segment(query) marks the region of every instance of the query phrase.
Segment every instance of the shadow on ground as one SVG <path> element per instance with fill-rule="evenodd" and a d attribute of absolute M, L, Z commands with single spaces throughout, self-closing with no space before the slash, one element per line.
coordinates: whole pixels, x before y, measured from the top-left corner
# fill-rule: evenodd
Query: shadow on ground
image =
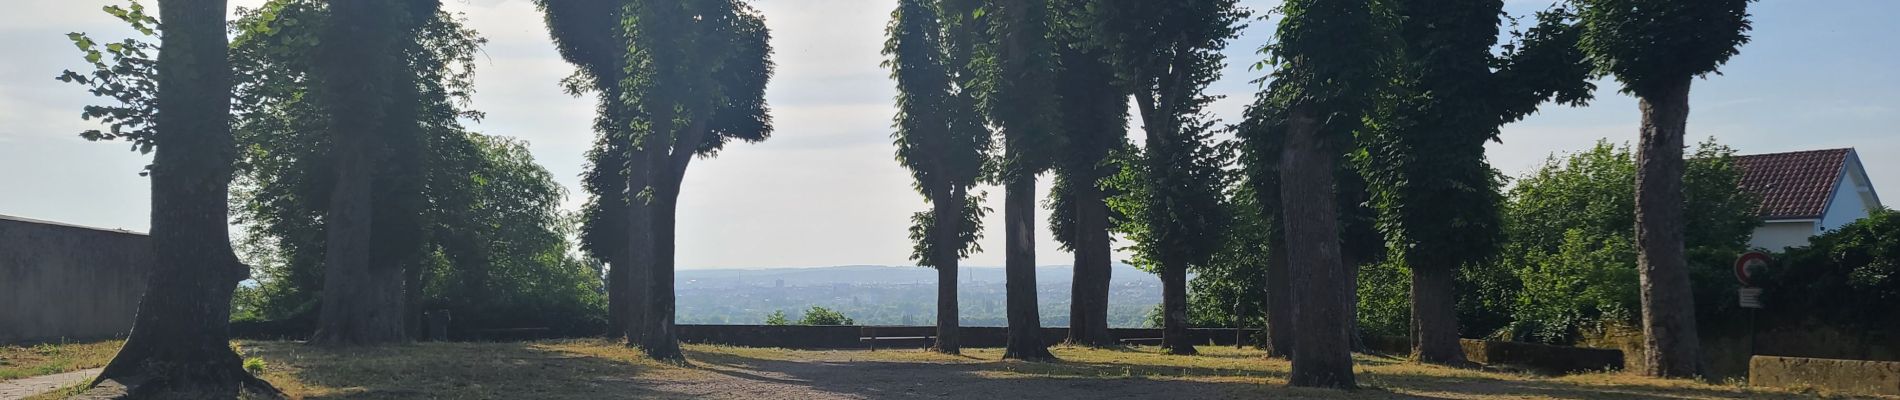
<path fill-rule="evenodd" d="M 585 340 L 535 343 L 425 344 L 339 351 L 281 342 L 246 343 L 246 355 L 264 358 L 269 365 L 266 376 L 292 394 L 311 399 L 452 398 L 620 399 L 625 398 L 847 399 L 956 398 L 980 399 L 1093 398 L 1546 398 L 1576 399 L 1797 398 L 1803 395 L 1781 392 L 1750 392 L 1739 388 L 1611 375 L 1553 378 L 1419 366 L 1388 358 L 1360 358 L 1359 379 L 1364 388 L 1353 392 L 1284 388 L 1288 364 L 1243 351 L 1219 350 L 1200 356 L 1183 357 L 1159 355 L 1151 348 L 1104 350 L 1058 348 L 1059 362 L 997 361 L 995 349 L 976 349 L 962 357 L 930 354 L 915 350 L 851 351 L 799 351 L 688 345 L 689 366 L 662 365 L 642 359 L 637 351 L 606 341 Z"/>

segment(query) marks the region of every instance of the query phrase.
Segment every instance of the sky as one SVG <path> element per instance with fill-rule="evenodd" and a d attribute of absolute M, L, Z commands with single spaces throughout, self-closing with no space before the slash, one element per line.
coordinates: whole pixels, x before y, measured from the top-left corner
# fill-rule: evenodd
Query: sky
<path fill-rule="evenodd" d="M 778 128 L 766 143 L 731 145 L 715 159 L 696 161 L 686 175 L 679 213 L 678 264 L 683 268 L 799 267 L 859 264 L 908 265 L 908 216 L 927 207 L 892 154 L 893 83 L 879 66 L 884 26 L 895 0 L 753 0 L 772 30 L 778 70 L 766 93 Z M 1900 0 L 1766 0 L 1753 4 L 1754 38 L 1719 74 L 1694 82 L 1688 129 L 1691 143 L 1713 137 L 1745 154 L 1845 147 L 1857 148 L 1876 189 L 1900 194 L 1900 26 L 1889 17 L 1900 13 Z M 0 19 L 0 147 L 0 214 L 143 232 L 149 224 L 148 182 L 136 174 L 149 160 L 122 142 L 87 142 L 76 134 L 97 124 L 79 119 L 81 107 L 98 102 L 76 85 L 54 81 L 60 71 L 84 66 L 65 34 L 82 31 L 107 41 L 134 34 L 99 8 L 119 0 L 19 0 Z M 473 130 L 527 140 L 535 157 L 569 191 L 565 206 L 573 210 L 584 201 L 578 180 L 592 136 L 593 100 L 564 95 L 557 82 L 574 70 L 556 54 L 541 18 L 529 0 L 445 0 L 445 8 L 459 13 L 490 42 L 479 59 L 474 107 L 488 114 Z M 1639 120 L 1637 102 L 1605 79 L 1590 107 L 1545 106 L 1540 113 L 1503 128 L 1502 142 L 1487 146 L 1492 164 L 1517 177 L 1541 165 L 1552 154 L 1584 150 L 1598 141 L 1635 142 Z M 1224 51 L 1229 65 L 1208 92 L 1225 97 L 1209 111 L 1232 124 L 1260 87 L 1251 82 L 1265 73 L 1248 68 L 1261 57 L 1254 52 L 1271 37 L 1271 24 L 1256 20 Z M 966 265 L 1002 265 L 1001 188 L 989 185 L 992 213 L 983 247 Z M 1068 264 L 1071 260 L 1039 226 L 1038 265 Z M 1522 16 L 1549 6 L 1552 0 L 1507 0 L 1506 12 Z M 1241 0 L 1259 16 L 1278 4 L 1271 0 Z M 232 7 L 255 7 L 263 0 L 230 0 Z"/>

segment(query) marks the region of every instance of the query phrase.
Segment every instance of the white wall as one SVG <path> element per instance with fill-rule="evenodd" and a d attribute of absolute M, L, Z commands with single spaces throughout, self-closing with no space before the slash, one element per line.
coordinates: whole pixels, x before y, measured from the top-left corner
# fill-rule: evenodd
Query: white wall
<path fill-rule="evenodd" d="M 1861 192 L 1862 182 L 1867 182 L 1860 169 L 1852 165 L 1854 160 L 1850 159 L 1847 167 L 1838 179 L 1835 192 L 1819 227 L 1821 231 L 1833 230 L 1869 215 L 1869 205 Z"/>
<path fill-rule="evenodd" d="M 1785 247 L 1803 246 L 1807 244 L 1809 238 L 1817 233 L 1814 220 L 1799 220 L 1795 221 L 1765 222 L 1763 226 L 1756 228 L 1748 244 L 1753 247 L 1766 249 L 1772 251 L 1782 251 Z"/>

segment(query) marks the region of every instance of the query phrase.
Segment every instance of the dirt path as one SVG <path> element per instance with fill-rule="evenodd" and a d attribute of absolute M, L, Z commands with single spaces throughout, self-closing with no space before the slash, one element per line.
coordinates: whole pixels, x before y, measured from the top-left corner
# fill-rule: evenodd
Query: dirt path
<path fill-rule="evenodd" d="M 1014 362 L 936 362 L 867 360 L 866 354 L 838 353 L 820 353 L 808 360 L 778 360 L 709 353 L 696 353 L 690 368 L 700 374 L 673 374 L 669 376 L 639 376 L 617 379 L 662 397 L 724 399 L 861 399 L 928 398 L 985 399 L 1044 398 L 1123 398 L 1136 399 L 1159 398 L 1239 398 L 1249 384 L 1237 382 L 1202 382 L 1162 379 L 1114 379 L 1112 384 L 1104 384 L 1100 380 L 1016 373 L 1021 370 L 1040 369 L 1037 365 Z"/>
<path fill-rule="evenodd" d="M 91 379 L 100 372 L 100 368 L 89 369 L 51 375 L 47 375 L 10 380 L 0 381 L 0 400 L 7 400 L 18 399 L 37 394 L 42 393 Z"/>

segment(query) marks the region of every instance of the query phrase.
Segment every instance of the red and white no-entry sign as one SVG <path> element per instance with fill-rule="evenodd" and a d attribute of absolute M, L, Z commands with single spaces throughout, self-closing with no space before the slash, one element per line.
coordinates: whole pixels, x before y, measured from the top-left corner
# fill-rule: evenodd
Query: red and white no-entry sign
<path fill-rule="evenodd" d="M 1771 258 L 1766 253 L 1752 251 L 1743 254 L 1738 258 L 1734 265 L 1734 274 L 1740 284 L 1745 287 L 1751 287 L 1755 285 L 1751 281 L 1751 270 L 1759 270 L 1767 266 Z"/>

